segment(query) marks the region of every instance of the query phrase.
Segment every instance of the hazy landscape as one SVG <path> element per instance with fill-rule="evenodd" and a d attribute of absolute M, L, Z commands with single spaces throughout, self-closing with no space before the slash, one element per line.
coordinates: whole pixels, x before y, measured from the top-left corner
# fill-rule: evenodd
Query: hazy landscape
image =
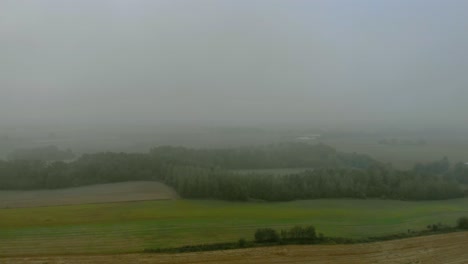
<path fill-rule="evenodd" d="M 455 0 L 352 0 L 287 1 L 265 0 L 158 0 L 116 1 L 0 0 L 0 254 L 0 263 L 413 263 L 468 263 L 465 246 L 468 241 L 468 81 L 467 2 Z"/>

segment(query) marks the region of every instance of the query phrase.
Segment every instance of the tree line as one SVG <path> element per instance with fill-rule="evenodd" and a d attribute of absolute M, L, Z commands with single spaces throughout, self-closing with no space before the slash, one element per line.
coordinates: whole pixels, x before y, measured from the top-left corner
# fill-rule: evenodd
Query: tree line
<path fill-rule="evenodd" d="M 65 150 L 61 150 L 57 147 L 53 145 L 42 147 L 27 149 L 17 149 L 9 154 L 6 159 L 13 160 L 32 160 L 53 161 L 57 161 L 70 160 L 75 158 L 75 154 L 69 149 Z"/>
<path fill-rule="evenodd" d="M 253 240 L 248 240 L 244 238 L 240 238 L 237 243 L 233 242 L 216 243 L 210 244 L 189 245 L 180 247 L 160 248 L 147 248 L 142 251 L 146 253 L 172 253 L 195 252 L 204 251 L 225 250 L 254 247 L 276 245 L 299 244 L 347 244 L 364 243 L 400 239 L 428 235 L 448 233 L 468 230 L 468 217 L 460 217 L 457 221 L 456 226 L 445 225 L 441 223 L 433 224 L 428 225 L 426 229 L 418 230 L 413 230 L 409 229 L 405 232 L 362 238 L 331 237 L 326 236 L 322 233 L 317 233 L 313 225 L 302 226 L 298 225 L 287 229 L 283 229 L 279 232 L 272 228 L 259 228 L 255 231 Z"/>
<path fill-rule="evenodd" d="M 299 199 L 338 198 L 374 198 L 416 200 L 449 199 L 464 196 L 460 183 L 468 183 L 468 169 L 464 164 L 451 166 L 447 159 L 425 164 L 419 164 L 410 170 L 398 170 L 387 164 L 383 164 L 365 155 L 340 153 L 325 144 L 313 145 L 299 143 L 293 143 L 231 149 L 194 149 L 167 146 L 155 148 L 148 153 L 108 153 L 87 154 L 71 162 L 47 162 L 36 160 L 24 160 L 0 161 L 0 189 L 7 190 L 34 189 L 49 189 L 80 186 L 94 184 L 141 180 L 153 180 L 163 182 L 171 186 L 184 198 L 207 199 L 285 201 Z M 305 168 L 314 169 L 285 175 L 259 173 L 237 173 L 236 169 L 277 168 Z"/>

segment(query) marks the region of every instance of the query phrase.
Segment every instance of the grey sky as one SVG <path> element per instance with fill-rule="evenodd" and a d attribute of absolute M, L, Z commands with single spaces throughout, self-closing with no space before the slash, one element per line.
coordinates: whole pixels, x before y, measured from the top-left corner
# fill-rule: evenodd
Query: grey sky
<path fill-rule="evenodd" d="M 295 121 L 300 122 L 327 121 L 334 122 L 377 122 L 468 123 L 468 16 L 468 1 L 431 0 L 277 1 L 210 1 L 200 0 L 194 1 L 74 0 L 0 0 L 0 122 L 88 122 L 153 121 L 242 123 Z"/>

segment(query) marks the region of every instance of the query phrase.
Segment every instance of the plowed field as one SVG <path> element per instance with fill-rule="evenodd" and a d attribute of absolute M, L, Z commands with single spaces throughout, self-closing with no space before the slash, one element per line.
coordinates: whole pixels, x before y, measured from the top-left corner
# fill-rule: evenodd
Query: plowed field
<path fill-rule="evenodd" d="M 51 190 L 15 191 L 0 191 L 0 208 L 34 207 L 41 206 L 72 205 L 77 204 L 102 203 L 128 201 L 176 199 L 178 196 L 173 189 L 161 183 L 144 181 L 128 182 L 104 184 L 72 188 Z"/>

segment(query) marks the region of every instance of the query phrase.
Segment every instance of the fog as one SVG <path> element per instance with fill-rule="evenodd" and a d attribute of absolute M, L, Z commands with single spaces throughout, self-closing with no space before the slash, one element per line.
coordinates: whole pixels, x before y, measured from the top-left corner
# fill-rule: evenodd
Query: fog
<path fill-rule="evenodd" d="M 318 122 L 332 124 L 410 124 L 442 126 L 468 123 L 468 73 L 467 1 L 390 0 L 384 1 L 251 1 L 173 1 L 127 1 L 1 0 L 0 5 L 0 122 L 4 124 L 46 123 L 51 124 L 100 124 L 197 123 L 223 125 L 250 125 L 276 123 L 300 124 Z"/>

